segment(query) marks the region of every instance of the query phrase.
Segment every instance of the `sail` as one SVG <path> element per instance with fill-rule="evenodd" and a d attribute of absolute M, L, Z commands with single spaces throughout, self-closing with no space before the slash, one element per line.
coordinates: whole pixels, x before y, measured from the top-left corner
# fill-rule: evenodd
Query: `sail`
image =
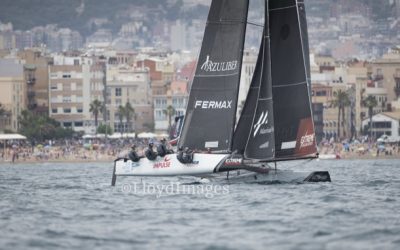
<path fill-rule="evenodd" d="M 240 117 L 234 133 L 232 151 L 236 152 L 240 154 L 244 154 L 249 134 L 249 132 L 251 129 L 255 111 L 256 110 L 262 74 L 262 63 L 264 59 L 264 53 L 259 53 L 258 56 L 254 72 L 244 105 L 240 115 Z M 264 51 L 264 39 L 262 39 L 259 51 L 261 52 Z"/>
<path fill-rule="evenodd" d="M 236 120 L 235 116 L 236 112 L 241 68 L 249 0 L 213 0 L 211 4 L 202 45 L 194 78 L 192 84 L 182 132 L 179 143 L 179 147 L 187 147 L 197 150 L 204 150 L 209 149 L 222 152 L 231 150 L 232 138 Z"/>
<path fill-rule="evenodd" d="M 311 90 L 311 79 L 310 60 L 309 53 L 310 55 L 309 48 L 308 29 L 307 24 L 305 8 L 304 4 L 304 0 L 298 0 L 298 4 L 299 6 L 298 10 L 300 26 L 300 31 L 302 35 L 302 45 L 304 53 L 305 64 L 306 70 L 307 82 L 309 89 L 309 93 L 310 103 L 311 101 L 311 94 L 310 96 Z"/>
<path fill-rule="evenodd" d="M 270 42 L 270 38 L 268 0 L 265 0 L 265 19 L 263 41 L 263 46 L 259 53 L 263 55 L 263 59 L 261 62 L 262 67 L 257 102 L 255 112 L 252 121 L 244 156 L 248 159 L 264 160 L 269 160 L 273 158 L 275 153 L 274 132 L 274 123 L 273 104 L 271 70 Z"/>
<path fill-rule="evenodd" d="M 273 101 L 275 136 L 275 157 L 277 160 L 282 159 L 292 159 L 311 156 L 316 153 L 316 148 L 314 128 L 309 91 L 310 79 L 308 52 L 307 26 L 305 15 L 304 0 L 270 0 L 269 4 L 271 47 L 271 60 Z"/>

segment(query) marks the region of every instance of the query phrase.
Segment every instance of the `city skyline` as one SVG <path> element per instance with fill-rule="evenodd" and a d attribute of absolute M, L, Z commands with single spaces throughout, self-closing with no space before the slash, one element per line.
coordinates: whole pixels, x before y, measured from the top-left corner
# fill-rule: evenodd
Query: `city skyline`
<path fill-rule="evenodd" d="M 97 45 L 110 46 L 116 49 L 136 49 L 144 47 L 155 47 L 173 51 L 188 50 L 197 54 L 203 34 L 209 1 L 183 1 L 182 5 L 177 6 L 180 1 L 156 1 L 149 3 L 122 1 L 103 15 L 104 1 L 100 1 L 98 5 L 103 8 L 97 10 L 91 1 L 74 1 L 69 5 L 63 7 L 67 13 L 61 11 L 59 21 L 52 19 L 55 13 L 50 12 L 53 6 L 56 12 L 60 7 L 49 0 L 50 13 L 44 11 L 44 16 L 47 20 L 36 20 L 35 10 L 40 9 L 41 4 L 33 8 L 22 8 L 23 4 L 35 4 L 30 2 L 16 1 L 6 5 L 7 1 L 1 3 L 3 12 L 8 12 L 0 15 L 0 49 L 6 49 L 44 46 L 51 52 L 59 52 L 73 49 L 77 50 Z M 400 7 L 399 1 L 392 0 L 384 1 L 379 7 L 372 1 L 320 1 L 310 0 L 306 2 L 311 50 L 318 54 L 332 55 L 338 59 L 346 59 L 350 56 L 361 59 L 368 59 L 380 57 L 392 47 L 396 46 L 400 29 L 399 13 Z M 255 0 L 250 2 L 249 22 L 262 23 L 259 6 L 264 3 L 260 0 Z M 259 35 L 252 31 L 253 27 L 249 25 L 246 41 L 249 47 L 258 47 L 259 41 Z M 24 19 L 18 18 L 18 13 L 22 11 L 26 14 Z"/>

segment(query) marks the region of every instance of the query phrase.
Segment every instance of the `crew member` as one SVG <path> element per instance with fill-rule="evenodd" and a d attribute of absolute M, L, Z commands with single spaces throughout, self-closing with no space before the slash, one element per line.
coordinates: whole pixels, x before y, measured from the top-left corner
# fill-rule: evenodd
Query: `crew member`
<path fill-rule="evenodd" d="M 172 154 L 173 152 L 173 150 L 168 149 L 166 144 L 166 140 L 164 137 L 160 142 L 160 143 L 157 147 L 157 151 L 159 156 L 163 157 L 168 154 Z"/>
<path fill-rule="evenodd" d="M 183 159 L 185 163 L 192 163 L 193 161 L 193 156 L 194 152 L 187 147 L 186 147 L 183 154 Z"/>
<path fill-rule="evenodd" d="M 183 149 L 184 148 L 180 147 L 178 149 L 177 158 L 181 163 L 185 163 L 183 157 L 183 152 L 184 154 Z"/>
<path fill-rule="evenodd" d="M 150 142 L 146 151 L 145 150 L 145 155 L 147 159 L 151 160 L 155 160 L 157 156 L 157 154 L 158 153 L 154 152 L 153 148 L 154 144 L 151 142 Z"/>
<path fill-rule="evenodd" d="M 134 143 L 131 148 L 131 150 L 128 155 L 129 159 L 134 162 L 137 162 L 143 157 L 139 157 L 136 151 L 136 146 Z"/>

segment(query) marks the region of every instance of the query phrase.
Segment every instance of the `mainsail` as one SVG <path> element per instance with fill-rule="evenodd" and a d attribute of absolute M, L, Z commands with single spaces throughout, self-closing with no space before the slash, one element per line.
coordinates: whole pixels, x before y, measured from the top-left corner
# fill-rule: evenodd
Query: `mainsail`
<path fill-rule="evenodd" d="M 197 150 L 205 150 L 209 148 L 214 151 L 226 152 L 231 150 L 232 138 L 236 120 L 236 111 L 244 43 L 248 8 L 249 3 L 248 0 L 213 0 L 211 5 L 195 75 L 192 84 L 186 112 L 184 124 L 179 143 L 179 147 L 186 147 Z"/>
<path fill-rule="evenodd" d="M 235 132 L 234 143 L 234 149 L 239 152 L 244 152 L 245 159 L 253 159 L 263 161 L 272 161 L 289 159 L 306 158 L 316 153 L 316 148 L 310 98 L 310 71 L 306 16 L 303 1 L 289 0 L 265 0 L 265 15 L 264 34 L 255 71 L 242 114 Z M 244 145 L 244 133 L 248 142 Z"/>
<path fill-rule="evenodd" d="M 271 45 L 271 58 L 273 101 L 275 133 L 275 154 L 276 159 L 293 159 L 306 157 L 316 153 L 316 148 L 314 127 L 311 106 L 309 89 L 310 83 L 310 70 L 309 65 L 307 25 L 306 20 L 304 2 L 303 0 L 269 0 L 269 6 Z"/>

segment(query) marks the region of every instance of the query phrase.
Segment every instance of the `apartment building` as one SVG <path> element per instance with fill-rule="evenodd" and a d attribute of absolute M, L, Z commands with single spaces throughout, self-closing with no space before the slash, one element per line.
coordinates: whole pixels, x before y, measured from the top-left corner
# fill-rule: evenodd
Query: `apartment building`
<path fill-rule="evenodd" d="M 400 94 L 400 85 L 397 80 L 400 76 L 400 49 L 394 49 L 387 53 L 383 57 L 372 62 L 369 69 L 373 81 L 380 81 L 382 85 L 387 91 L 387 100 L 389 103 L 396 100 Z"/>
<path fill-rule="evenodd" d="M 53 60 L 50 56 L 43 55 L 42 51 L 35 49 L 19 51 L 17 56 L 24 62 L 24 73 L 25 77 L 27 94 L 26 95 L 27 99 L 26 101 L 28 109 L 36 113 L 44 114 L 48 114 L 49 106 L 49 74 L 48 67 L 53 64 Z"/>
<path fill-rule="evenodd" d="M 170 123 L 168 112 L 168 107 L 172 107 L 175 112 L 172 117 L 172 123 L 175 116 L 185 115 L 186 107 L 188 99 L 188 81 L 174 81 L 166 85 L 163 94 L 159 94 L 153 95 L 154 111 L 155 131 L 157 132 L 164 133 L 168 132 L 169 127 Z"/>
<path fill-rule="evenodd" d="M 24 70 L 23 65 L 18 62 L 18 60 L 12 59 L 0 59 L 0 102 L 5 110 L 6 112 L 0 118 L 0 130 L 4 130 L 6 129 L 11 130 L 17 132 L 19 128 L 18 118 L 20 115 L 22 110 L 26 109 L 26 86 L 24 78 Z"/>
<path fill-rule="evenodd" d="M 61 57 L 55 58 L 55 65 L 49 66 L 49 112 L 50 116 L 60 122 L 63 127 L 67 128 L 71 128 L 76 131 L 93 134 L 96 132 L 94 117 L 90 110 L 90 103 L 97 99 L 103 103 L 103 93 L 104 89 L 103 78 L 103 68 L 101 64 L 97 63 L 95 59 L 90 58 L 66 57 Z M 102 117 L 100 114 L 97 120 L 102 121 Z"/>
<path fill-rule="evenodd" d="M 107 123 L 117 132 L 133 132 L 128 130 L 130 129 L 138 133 L 145 131 L 149 131 L 153 129 L 153 118 L 152 101 L 150 85 L 150 73 L 148 68 L 138 68 L 126 65 L 107 65 L 107 98 L 106 102 L 107 114 Z M 124 107 L 128 102 L 134 108 L 134 113 L 131 121 L 126 120 L 125 116 L 121 122 L 118 110 L 120 105 Z"/>

